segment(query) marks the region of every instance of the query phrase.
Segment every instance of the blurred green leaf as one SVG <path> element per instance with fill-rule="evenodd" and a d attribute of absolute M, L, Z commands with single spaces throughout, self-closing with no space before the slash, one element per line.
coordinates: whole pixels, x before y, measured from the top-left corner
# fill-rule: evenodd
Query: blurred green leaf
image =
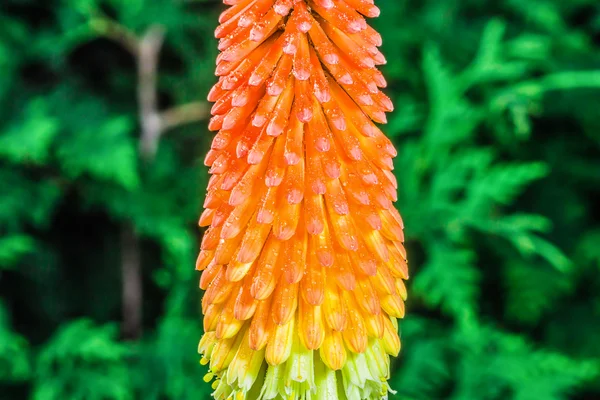
<path fill-rule="evenodd" d="M 24 235 L 11 235 L 0 238 L 0 269 L 5 269 L 10 268 L 19 261 L 21 257 L 31 252 L 35 249 L 35 240 L 28 236 Z"/>
<path fill-rule="evenodd" d="M 36 374 L 34 387 L 33 398 L 42 400 L 63 399 L 113 399 L 118 400 L 134 398 L 127 360 L 130 351 L 124 344 L 117 342 L 117 329 L 115 325 L 95 326 L 90 320 L 81 319 L 64 326 L 53 336 L 38 357 L 36 363 Z"/>
<path fill-rule="evenodd" d="M 433 307 L 439 307 L 445 312 L 455 317 L 459 317 L 465 313 L 470 313 L 477 309 L 477 301 L 481 275 L 476 266 L 476 255 L 468 249 L 455 248 L 435 241 L 429 248 L 429 259 L 415 279 L 412 287 L 415 295 L 420 297 L 429 305 Z"/>
<path fill-rule="evenodd" d="M 539 323 L 542 317 L 556 305 L 557 300 L 573 291 L 573 283 L 569 275 L 551 269 L 545 266 L 531 264 L 520 261 L 508 262 L 505 273 L 505 286 L 507 303 L 506 312 L 509 319 L 528 324 Z"/>
<path fill-rule="evenodd" d="M 146 343 L 143 352 L 142 386 L 142 397 L 150 399 L 157 399 L 166 397 L 177 399 L 199 399 L 208 398 L 212 390 L 209 385 L 199 384 L 208 369 L 199 367 L 196 351 L 201 327 L 199 322 L 175 317 L 167 317 L 162 322 L 157 331 L 156 338 Z M 145 385 L 144 382 L 153 382 L 153 385 Z"/>
<path fill-rule="evenodd" d="M 58 182 L 49 180 L 38 182 L 21 172 L 10 168 L 0 168 L 0 186 L 2 193 L 0 197 L 0 221 L 4 227 L 16 228 L 26 223 L 29 223 L 40 226 L 47 224 L 50 217 L 60 198 L 61 192 Z"/>
<path fill-rule="evenodd" d="M 27 340 L 10 329 L 7 312 L 2 302 L 0 302 L 0 382 L 5 381 L 13 381 L 20 382 L 28 379 L 31 373 L 30 350 Z"/>
<path fill-rule="evenodd" d="M 90 126 L 83 130 L 72 134 L 71 140 L 64 143 L 58 150 L 58 154 L 62 167 L 68 176 L 75 178 L 85 174 L 117 183 L 128 189 L 135 189 L 139 184 L 139 178 L 137 170 L 137 150 L 134 142 L 129 136 L 132 127 L 130 119 L 123 117 L 117 117 L 106 121 L 102 126 Z M 90 153 L 89 149 L 93 149 Z"/>
<path fill-rule="evenodd" d="M 23 120 L 18 120 L 10 127 L 4 133 L 0 133 L 0 156 L 14 162 L 24 162 L 42 163 L 47 160 L 52 142 L 58 133 L 59 127 L 58 120 L 49 115 L 47 103 L 42 99 L 37 99 L 32 101 L 27 106 Z"/>

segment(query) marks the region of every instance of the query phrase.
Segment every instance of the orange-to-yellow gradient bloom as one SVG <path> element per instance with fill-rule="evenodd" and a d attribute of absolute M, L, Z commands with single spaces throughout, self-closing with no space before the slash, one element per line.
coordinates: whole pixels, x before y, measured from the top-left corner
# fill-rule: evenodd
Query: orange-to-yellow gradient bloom
<path fill-rule="evenodd" d="M 380 15 L 372 0 L 224 0 L 230 7 L 221 14 L 215 36 L 220 39 L 216 70 L 219 80 L 208 96 L 214 103 L 209 128 L 217 132 L 205 162 L 212 173 L 200 225 L 209 227 L 203 238 L 196 268 L 203 271 L 199 286 L 206 291 L 202 301 L 205 333 L 198 346 L 204 363 L 211 363 L 207 381 L 214 379 L 215 399 L 277 399 L 352 400 L 387 398 L 390 357 L 400 352 L 397 319 L 404 317 L 405 284 L 408 275 L 401 217 L 391 203 L 396 200 L 397 182 L 392 172 L 395 149 L 375 123 L 386 123 L 385 113 L 393 110 L 391 101 L 380 89 L 387 83 L 376 67 L 386 61 L 379 49 L 381 38 L 364 19 Z"/>

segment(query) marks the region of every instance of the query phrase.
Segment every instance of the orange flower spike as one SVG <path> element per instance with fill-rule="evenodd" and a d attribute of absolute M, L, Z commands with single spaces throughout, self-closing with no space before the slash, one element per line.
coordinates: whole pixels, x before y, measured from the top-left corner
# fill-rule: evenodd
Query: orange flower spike
<path fill-rule="evenodd" d="M 229 7 L 221 14 L 215 35 L 219 40 L 216 74 L 220 78 L 207 97 L 214 104 L 209 129 L 217 132 L 205 160 L 211 175 L 199 225 L 207 227 L 195 267 L 202 272 L 200 288 L 206 291 L 202 303 L 205 333 L 199 345 L 202 364 L 210 364 L 205 380 L 215 379 L 213 397 L 218 400 L 387 400 L 390 358 L 400 351 L 397 318 L 404 317 L 408 273 L 402 219 L 391 203 L 397 199 L 398 182 L 392 172 L 396 149 L 375 123 L 384 123 L 394 104 L 380 89 L 388 84 L 376 67 L 387 62 L 378 48 L 382 38 L 365 21 L 381 13 L 373 0 L 223 0 Z"/>

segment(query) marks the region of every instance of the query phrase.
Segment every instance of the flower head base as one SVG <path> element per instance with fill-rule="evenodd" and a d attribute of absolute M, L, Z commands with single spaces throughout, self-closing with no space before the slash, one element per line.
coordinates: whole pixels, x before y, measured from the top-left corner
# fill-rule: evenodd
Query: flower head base
<path fill-rule="evenodd" d="M 199 286 L 206 291 L 202 303 L 205 333 L 199 347 L 203 363 L 211 363 L 207 381 L 217 377 L 213 384 L 215 399 L 346 399 L 351 400 L 387 398 L 390 355 L 396 356 L 400 349 L 396 318 L 403 318 L 406 295 L 404 280 L 408 278 L 402 219 L 391 203 L 396 200 L 397 181 L 392 173 L 395 148 L 374 123 L 386 123 L 385 113 L 392 110 L 391 100 L 379 90 L 387 84 L 376 66 L 386 61 L 378 49 L 382 38 L 367 25 L 363 16 L 374 17 L 380 13 L 371 0 L 224 0 L 230 7 L 222 13 L 216 35 L 220 39 L 216 73 L 220 78 L 208 96 L 214 103 L 209 129 L 218 131 L 205 161 L 212 173 L 200 225 L 209 227 L 202 241 L 196 268 L 203 271 Z"/>
<path fill-rule="evenodd" d="M 384 399 L 390 389 L 386 380 L 389 374 L 389 357 L 379 340 L 372 340 L 365 353 L 350 353 L 349 357 L 342 368 L 338 370 L 330 368 L 321 358 L 318 351 L 308 350 L 297 338 L 291 342 L 290 354 L 285 362 L 275 365 L 268 364 L 264 359 L 265 351 L 251 351 L 243 337 L 228 369 L 222 373 L 212 372 L 207 375 L 206 380 L 211 380 L 215 374 L 218 378 L 213 382 L 214 396 L 218 399 L 242 399 L 246 400 L 259 399 L 307 399 L 320 400 L 343 399 Z M 210 334 L 206 334 L 200 346 L 200 351 L 210 351 L 210 346 L 215 346 L 216 338 Z"/>

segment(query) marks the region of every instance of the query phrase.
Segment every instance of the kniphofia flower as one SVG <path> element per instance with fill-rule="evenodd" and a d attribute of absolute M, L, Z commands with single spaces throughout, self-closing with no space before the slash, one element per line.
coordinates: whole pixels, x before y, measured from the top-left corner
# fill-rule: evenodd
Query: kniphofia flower
<path fill-rule="evenodd" d="M 209 129 L 217 132 L 205 160 L 211 174 L 200 226 L 209 226 L 203 238 L 196 268 L 203 271 L 199 286 L 206 291 L 202 301 L 205 333 L 198 346 L 204 363 L 210 363 L 206 381 L 214 379 L 215 399 L 348 399 L 350 400 L 387 398 L 390 358 L 400 351 L 397 318 L 403 318 L 406 295 L 404 280 L 408 278 L 402 219 L 391 203 L 396 200 L 397 182 L 392 172 L 395 149 L 375 123 L 386 123 L 385 113 L 392 110 L 391 100 L 380 90 L 387 83 L 376 67 L 386 61 L 379 49 L 382 37 L 367 24 L 364 17 L 377 17 L 380 11 L 371 0 L 223 0 L 230 7 L 221 14 L 215 36 L 220 39 L 216 73 L 219 79 L 207 98 L 214 103 Z"/>

